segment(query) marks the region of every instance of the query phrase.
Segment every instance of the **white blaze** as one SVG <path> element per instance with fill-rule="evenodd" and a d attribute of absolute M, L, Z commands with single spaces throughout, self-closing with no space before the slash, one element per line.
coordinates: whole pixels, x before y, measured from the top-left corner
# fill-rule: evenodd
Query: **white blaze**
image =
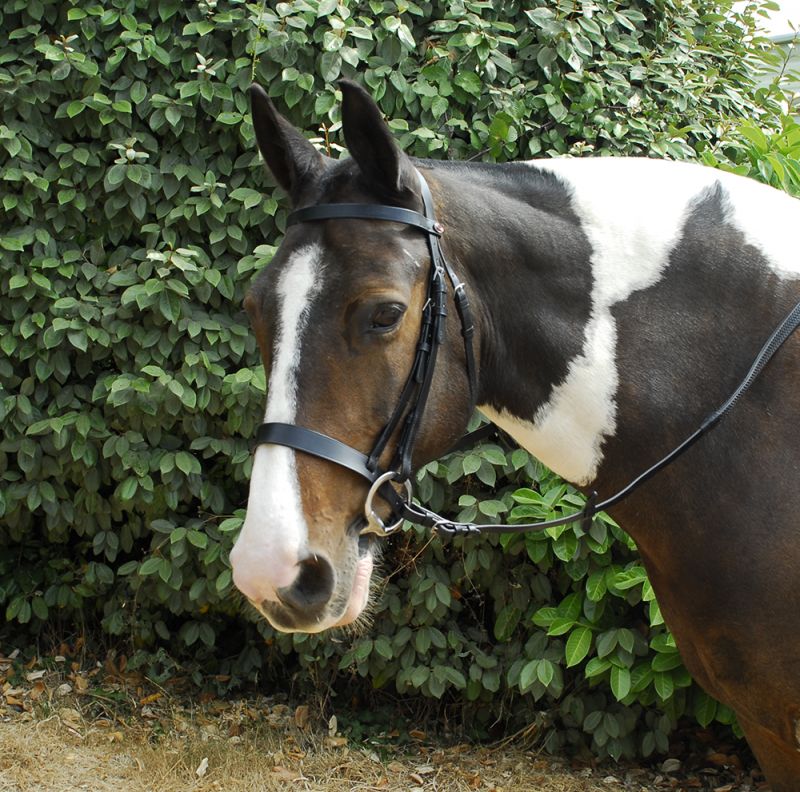
<path fill-rule="evenodd" d="M 298 574 L 297 564 L 305 556 L 307 528 L 302 509 L 294 450 L 273 444 L 259 446 L 255 453 L 251 477 L 247 512 L 243 527 L 230 556 L 235 584 L 247 597 L 257 603 L 267 600 L 277 601 L 276 591 L 292 583 Z M 264 422 L 293 423 L 296 415 L 297 397 L 297 370 L 300 358 L 302 337 L 311 305 L 321 286 L 320 249 L 316 246 L 308 246 L 297 251 L 287 264 L 278 281 L 277 291 L 280 310 Z"/>
<path fill-rule="evenodd" d="M 750 180 L 708 168 L 650 159 L 600 157 L 530 161 L 531 166 L 554 173 L 571 192 L 573 207 L 592 246 L 592 309 L 581 354 L 571 361 L 564 381 L 555 387 L 548 402 L 539 409 L 531 422 L 482 404 L 479 409 L 549 467 L 573 483 L 588 484 L 594 479 L 602 459 L 602 440 L 615 434 L 618 379 L 616 361 L 617 327 L 610 309 L 636 292 L 660 281 L 668 264 L 670 252 L 678 242 L 694 200 L 715 183 L 720 181 L 730 200 L 728 219 L 766 256 L 777 275 L 792 278 L 800 277 L 795 231 L 798 203 L 785 195 Z"/>

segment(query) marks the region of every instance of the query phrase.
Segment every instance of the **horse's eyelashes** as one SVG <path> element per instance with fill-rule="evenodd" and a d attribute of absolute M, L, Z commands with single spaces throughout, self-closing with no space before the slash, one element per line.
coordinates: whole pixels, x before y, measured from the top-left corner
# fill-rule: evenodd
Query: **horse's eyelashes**
<path fill-rule="evenodd" d="M 390 330 L 397 326 L 405 311 L 405 306 L 398 303 L 386 303 L 378 306 L 372 314 L 369 331 L 376 332 L 385 332 Z"/>

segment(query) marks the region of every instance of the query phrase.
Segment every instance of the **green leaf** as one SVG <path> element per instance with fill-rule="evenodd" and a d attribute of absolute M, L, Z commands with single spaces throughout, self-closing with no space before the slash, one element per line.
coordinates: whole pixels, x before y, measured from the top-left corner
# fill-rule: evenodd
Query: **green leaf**
<path fill-rule="evenodd" d="M 475 473 L 480 469 L 482 462 L 481 458 L 475 454 L 468 454 L 464 459 L 462 464 L 464 475 L 470 475 Z"/>
<path fill-rule="evenodd" d="M 329 52 L 322 53 L 320 61 L 320 72 L 323 80 L 328 83 L 331 83 L 338 79 L 340 73 L 342 61 L 341 55 L 337 52 Z"/>
<path fill-rule="evenodd" d="M 575 623 L 575 619 L 569 617 L 557 616 L 552 622 L 548 630 L 548 635 L 553 636 L 557 636 L 562 635 L 570 631 Z"/>
<path fill-rule="evenodd" d="M 138 569 L 139 565 L 138 561 L 133 560 L 127 562 L 120 566 L 117 570 L 117 574 L 120 576 L 126 576 L 132 573 Z"/>
<path fill-rule="evenodd" d="M 454 84 L 476 97 L 480 96 L 483 88 L 480 78 L 475 72 L 459 72 L 454 79 Z"/>
<path fill-rule="evenodd" d="M 175 464 L 184 474 L 188 475 L 194 472 L 199 472 L 197 462 L 191 454 L 185 451 L 178 451 L 175 456 Z"/>
<path fill-rule="evenodd" d="M 247 188 L 238 188 L 231 193 L 230 197 L 243 202 L 245 208 L 251 208 L 258 205 L 263 201 L 264 197 L 261 193 L 255 190 Z"/>
<path fill-rule="evenodd" d="M 3 236 L 5 237 L 0 237 L 0 247 L 10 251 L 24 251 L 24 240 L 18 237 Z"/>
<path fill-rule="evenodd" d="M 354 654 L 356 661 L 362 662 L 366 660 L 372 652 L 373 646 L 373 641 L 370 639 L 365 639 L 360 641 L 355 650 Z"/>
<path fill-rule="evenodd" d="M 589 733 L 595 732 L 603 719 L 605 714 L 602 710 L 595 710 L 587 715 L 583 723 L 583 729 Z"/>
<path fill-rule="evenodd" d="M 540 682 L 546 687 L 550 685 L 555 675 L 555 669 L 553 663 L 545 658 L 539 661 L 537 668 L 537 676 Z"/>
<path fill-rule="evenodd" d="M 411 672 L 410 679 L 415 688 L 419 688 L 427 682 L 430 676 L 430 670 L 426 667 L 421 666 L 416 668 Z"/>
<path fill-rule="evenodd" d="M 538 672 L 539 660 L 532 660 L 524 665 L 520 674 L 519 686 L 522 691 L 527 690 L 534 682 L 538 680 Z"/>
<path fill-rule="evenodd" d="M 596 657 L 588 661 L 583 674 L 589 679 L 602 674 L 611 667 L 610 661 L 606 659 Z"/>
<path fill-rule="evenodd" d="M 31 604 L 33 614 L 40 620 L 44 621 L 48 619 L 49 610 L 47 605 L 41 596 L 37 596 L 32 599 Z"/>
<path fill-rule="evenodd" d="M 570 634 L 565 646 L 565 656 L 567 667 L 571 667 L 581 662 L 587 655 L 591 646 L 592 636 L 592 631 L 587 627 L 577 626 Z"/>
<path fill-rule="evenodd" d="M 197 622 L 191 621 L 183 632 L 183 639 L 187 646 L 192 646 L 198 639 L 200 635 L 200 627 Z"/>
<path fill-rule="evenodd" d="M 205 549 L 208 545 L 208 536 L 203 532 L 192 529 L 187 531 L 187 536 L 189 543 L 198 548 Z"/>
<path fill-rule="evenodd" d="M 507 605 L 502 608 L 495 621 L 494 632 L 495 639 L 500 642 L 504 642 L 509 640 L 520 621 L 522 614 L 518 608 L 512 605 Z"/>
<path fill-rule="evenodd" d="M 601 569 L 594 572 L 586 581 L 586 588 L 587 596 L 591 601 L 596 602 L 601 601 L 607 590 L 606 581 L 605 570 Z"/>
<path fill-rule="evenodd" d="M 702 727 L 707 727 L 713 721 L 717 711 L 717 701 L 704 692 L 698 689 L 695 693 L 695 697 L 694 713 L 695 717 Z"/>
<path fill-rule="evenodd" d="M 433 99 L 431 106 L 431 111 L 435 119 L 439 119 L 448 109 L 448 100 L 444 97 L 438 96 Z"/>
<path fill-rule="evenodd" d="M 393 657 L 394 653 L 390 640 L 385 636 L 379 636 L 374 641 L 374 649 L 379 656 L 389 659 Z"/>
<path fill-rule="evenodd" d="M 138 479 L 128 476 L 119 488 L 119 496 L 121 500 L 128 501 L 132 499 L 138 488 Z"/>
<path fill-rule="evenodd" d="M 631 689 L 631 675 L 629 669 L 623 667 L 619 667 L 615 665 L 611 669 L 610 683 L 613 695 L 621 702 L 629 693 Z"/>
<path fill-rule="evenodd" d="M 622 628 L 617 631 L 617 641 L 620 646 L 627 651 L 632 653 L 634 648 L 634 634 L 630 629 Z"/>
<path fill-rule="evenodd" d="M 108 184 L 113 185 L 117 185 L 123 182 L 126 176 L 126 166 L 121 164 L 112 165 L 107 171 L 105 178 Z"/>
<path fill-rule="evenodd" d="M 655 672 L 653 675 L 653 684 L 657 694 L 662 701 L 666 701 L 672 696 L 674 689 L 674 685 L 671 673 L 669 672 Z"/>
<path fill-rule="evenodd" d="M 449 666 L 443 666 L 443 675 L 456 689 L 463 690 L 467 684 L 465 677 L 459 670 Z"/>
<path fill-rule="evenodd" d="M 162 559 L 159 557 L 151 557 L 144 561 L 139 568 L 139 575 L 143 577 L 157 573 L 161 566 Z"/>
<path fill-rule="evenodd" d="M 605 657 L 611 653 L 614 649 L 616 647 L 618 638 L 616 630 L 609 630 L 598 635 L 596 642 L 596 646 L 598 657 Z"/>
<path fill-rule="evenodd" d="M 144 82 L 138 81 L 131 86 L 130 93 L 131 101 L 136 105 L 142 104 L 147 94 L 147 88 Z"/>
<path fill-rule="evenodd" d="M 494 465 L 503 466 L 507 464 L 506 456 L 501 449 L 496 446 L 487 445 L 479 449 L 480 456 L 487 461 Z"/>

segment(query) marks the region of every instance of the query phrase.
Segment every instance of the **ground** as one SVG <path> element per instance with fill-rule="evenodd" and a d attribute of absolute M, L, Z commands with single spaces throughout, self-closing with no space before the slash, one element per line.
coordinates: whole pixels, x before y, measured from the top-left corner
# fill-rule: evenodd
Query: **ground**
<path fill-rule="evenodd" d="M 141 683 L 111 658 L 88 669 L 61 656 L 21 664 L 13 656 L 0 654 L 0 792 L 214 792 L 270 792 L 277 790 L 445 792 L 642 792 L 646 790 L 715 790 L 719 792 L 752 792 L 765 789 L 757 769 L 743 770 L 737 755 L 708 746 L 703 757 L 662 759 L 651 768 L 609 765 L 597 768 L 546 756 L 530 748 L 529 734 L 489 746 L 436 743 L 420 730 L 379 735 L 359 741 L 342 734 L 335 717 L 322 723 L 311 706 L 291 704 L 277 697 L 254 696 L 235 700 L 206 695 L 192 700 L 189 695 Z"/>

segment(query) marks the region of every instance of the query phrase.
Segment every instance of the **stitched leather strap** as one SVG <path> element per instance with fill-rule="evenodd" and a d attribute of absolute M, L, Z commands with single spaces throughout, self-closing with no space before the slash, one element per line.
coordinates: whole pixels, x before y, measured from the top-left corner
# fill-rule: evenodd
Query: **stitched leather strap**
<path fill-rule="evenodd" d="M 307 453 L 322 459 L 333 462 L 350 470 L 363 477 L 371 484 L 381 475 L 381 471 L 371 470 L 367 465 L 367 456 L 336 439 L 302 426 L 277 422 L 261 424 L 256 433 L 256 446 L 264 444 L 277 444 Z M 379 490 L 380 495 L 390 504 L 394 515 L 401 516 L 404 512 L 405 501 L 387 482 Z"/>
<path fill-rule="evenodd" d="M 371 483 L 377 478 L 380 473 L 369 469 L 367 465 L 367 456 L 339 441 L 328 436 L 301 426 L 277 422 L 261 424 L 256 433 L 256 446 L 272 443 L 292 448 L 336 463 L 358 474 Z"/>
<path fill-rule="evenodd" d="M 311 206 L 293 211 L 287 218 L 287 227 L 295 225 L 303 222 L 328 219 L 369 219 L 395 222 L 419 228 L 429 234 L 439 236 L 441 231 L 433 216 L 428 217 L 416 211 L 388 205 L 358 204 L 343 203 L 339 204 L 323 204 Z"/>

